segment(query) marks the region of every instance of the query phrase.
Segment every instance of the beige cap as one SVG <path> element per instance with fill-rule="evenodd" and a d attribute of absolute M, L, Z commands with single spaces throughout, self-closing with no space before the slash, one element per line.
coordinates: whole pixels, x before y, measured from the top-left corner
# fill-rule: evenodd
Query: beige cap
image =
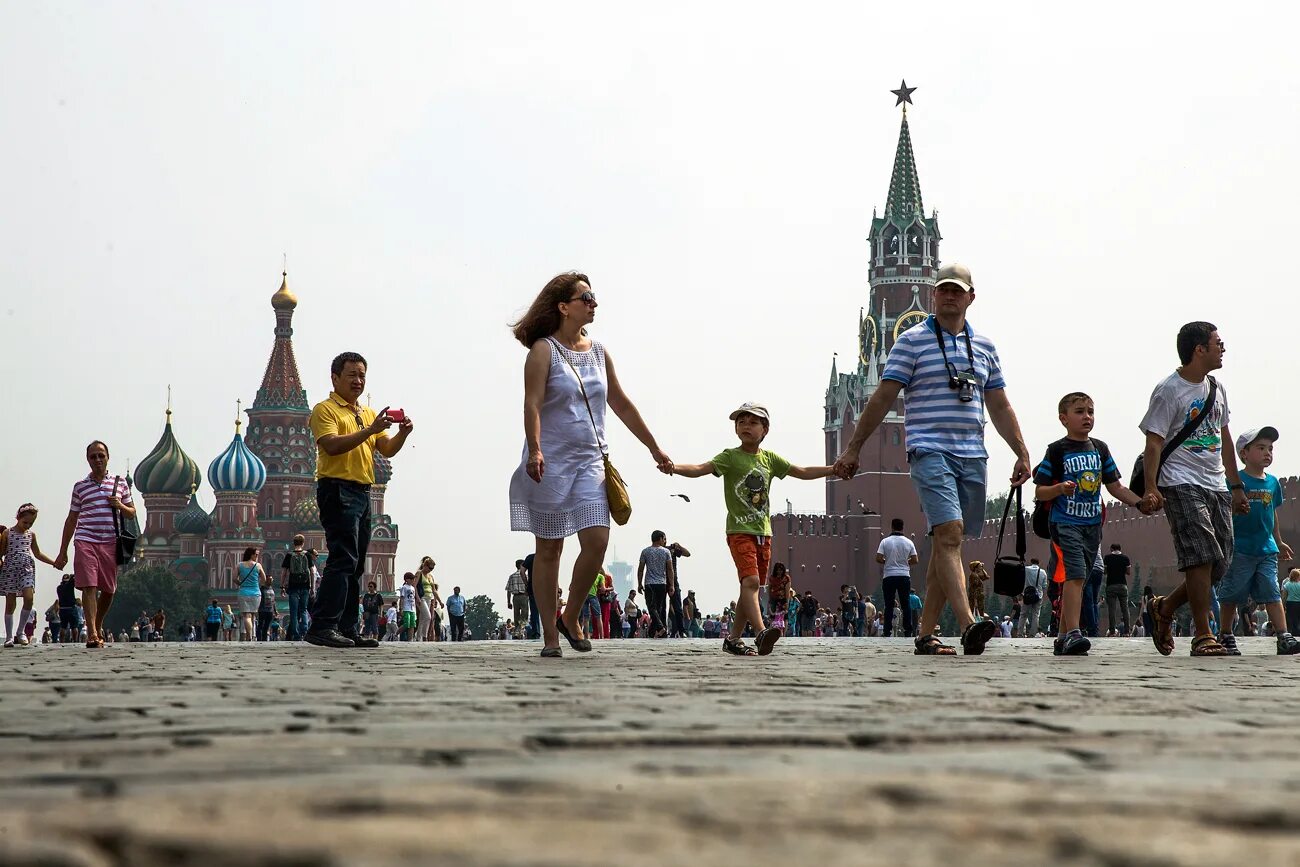
<path fill-rule="evenodd" d="M 1236 445 L 1237 452 L 1239 455 L 1244 452 L 1246 448 L 1258 440 L 1267 440 L 1271 442 L 1276 442 L 1279 437 L 1278 429 L 1269 425 L 1264 427 L 1247 431 L 1242 434 L 1237 438 Z"/>
<path fill-rule="evenodd" d="M 974 287 L 970 270 L 965 266 L 959 263 L 953 263 L 943 266 L 938 272 L 935 284 L 936 288 L 945 283 L 953 283 L 959 285 L 966 291 L 973 291 Z"/>
<path fill-rule="evenodd" d="M 746 402 L 729 415 L 729 419 L 734 421 L 741 414 L 747 413 L 770 422 L 770 416 L 766 407 L 756 403 Z"/>

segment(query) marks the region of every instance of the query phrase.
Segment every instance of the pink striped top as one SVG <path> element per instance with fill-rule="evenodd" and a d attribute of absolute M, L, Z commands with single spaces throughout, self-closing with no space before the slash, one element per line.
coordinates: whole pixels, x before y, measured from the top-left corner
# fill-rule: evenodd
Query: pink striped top
<path fill-rule="evenodd" d="M 114 542 L 116 538 L 112 508 L 108 499 L 114 495 L 114 488 L 121 502 L 127 505 L 133 505 L 130 489 L 123 479 L 119 484 L 120 477 L 108 476 L 102 481 L 96 481 L 91 474 L 74 486 L 69 510 L 78 514 L 74 540 L 99 543 Z"/>

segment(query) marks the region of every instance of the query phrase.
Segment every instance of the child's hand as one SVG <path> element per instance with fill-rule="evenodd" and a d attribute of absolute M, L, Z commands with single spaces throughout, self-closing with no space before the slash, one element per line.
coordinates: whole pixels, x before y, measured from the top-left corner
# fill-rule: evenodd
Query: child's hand
<path fill-rule="evenodd" d="M 1067 481 L 1069 480 L 1061 482 L 1059 486 L 1061 491 L 1061 494 L 1065 496 L 1072 496 L 1077 489 L 1077 484 L 1073 481 Z"/>

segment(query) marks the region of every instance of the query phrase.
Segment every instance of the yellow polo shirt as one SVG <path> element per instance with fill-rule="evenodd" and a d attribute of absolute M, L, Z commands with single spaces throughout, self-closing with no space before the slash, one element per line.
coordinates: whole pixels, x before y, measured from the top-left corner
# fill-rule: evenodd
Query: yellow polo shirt
<path fill-rule="evenodd" d="M 373 409 L 350 404 L 336 393 L 331 392 L 328 398 L 315 405 L 311 414 L 310 425 L 313 437 L 317 444 L 324 436 L 355 434 L 373 422 L 377 414 Z M 378 433 L 364 441 L 358 446 L 343 454 L 332 456 L 318 446 L 317 467 L 317 478 L 335 478 L 368 485 L 374 483 L 373 453 L 377 442 L 388 439 L 387 433 Z M 357 420 L 359 414 L 361 421 L 359 425 Z"/>

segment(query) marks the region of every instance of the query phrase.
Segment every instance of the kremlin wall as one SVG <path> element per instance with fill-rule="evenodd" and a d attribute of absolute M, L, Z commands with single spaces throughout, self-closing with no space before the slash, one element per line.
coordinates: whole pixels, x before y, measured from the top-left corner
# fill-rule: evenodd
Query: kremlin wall
<path fill-rule="evenodd" d="M 227 448 L 208 465 L 206 476 L 215 504 L 210 511 L 200 503 L 204 477 L 195 461 L 182 449 L 174 434 L 169 407 L 162 437 L 129 478 L 143 499 L 145 514 L 136 556 L 144 562 L 163 566 L 178 576 L 203 581 L 223 604 L 232 600 L 237 589 L 236 568 L 246 547 L 260 547 L 262 567 L 278 586 L 283 556 L 291 548 L 293 535 L 301 533 L 324 565 L 326 547 L 315 495 L 316 448 L 309 428 L 311 407 L 294 358 L 292 318 L 299 301 L 287 286 L 287 273 L 270 301 L 275 318 L 274 341 L 263 379 L 247 416 L 247 434 L 243 418 L 235 420 L 233 437 Z M 385 511 L 385 495 L 392 476 L 392 462 L 375 452 L 375 484 L 371 487 L 372 535 L 365 571 L 367 580 L 375 580 L 382 592 L 394 592 L 395 558 L 399 540 L 398 527 Z"/>

